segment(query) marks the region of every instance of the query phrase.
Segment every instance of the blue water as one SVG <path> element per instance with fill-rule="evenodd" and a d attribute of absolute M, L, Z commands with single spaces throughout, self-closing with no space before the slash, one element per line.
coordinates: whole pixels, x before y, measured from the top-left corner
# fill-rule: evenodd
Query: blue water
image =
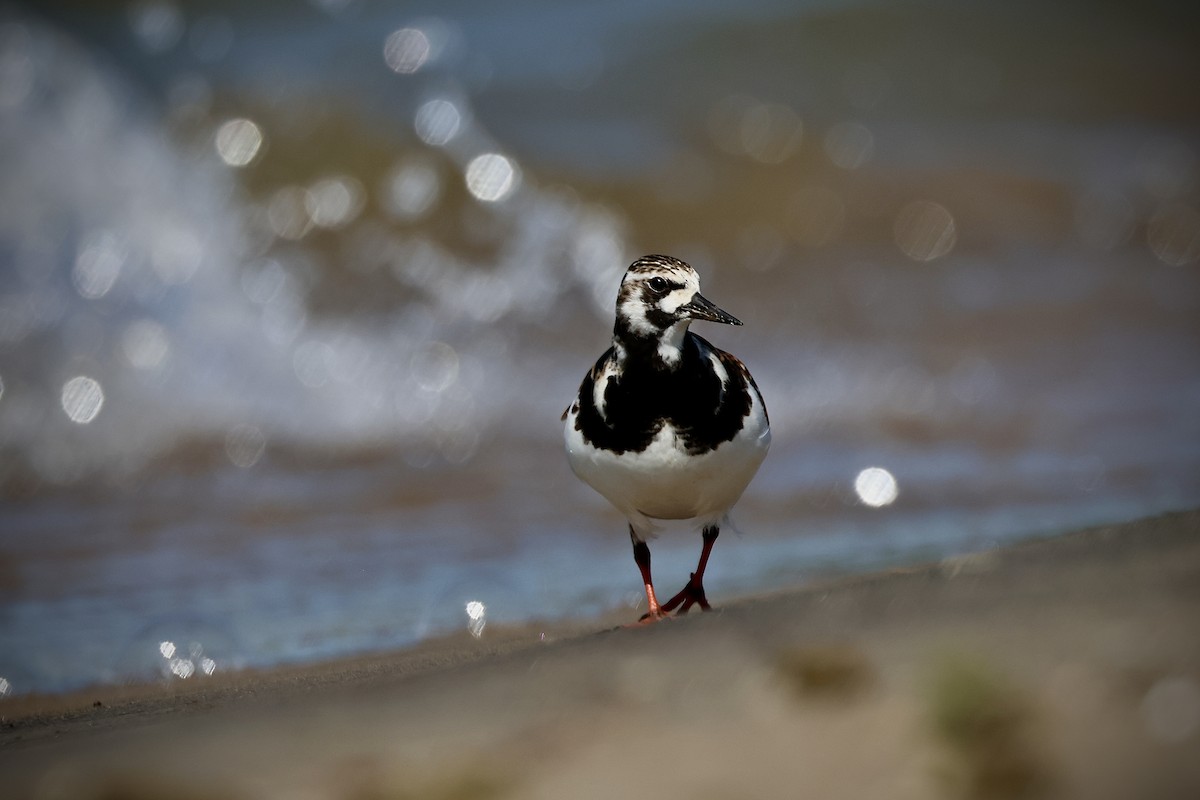
<path fill-rule="evenodd" d="M 1036 26 L 1021 8 L 892 3 L 427 4 L 327 3 L 92 6 L 46 4 L 0 12 L 0 694 L 62 691 L 104 681 L 202 679 L 202 674 L 386 650 L 468 626 L 467 602 L 483 602 L 488 626 L 634 610 L 642 592 L 621 518 L 567 470 L 558 417 L 608 338 L 616 284 L 627 263 L 644 252 L 670 251 L 698 267 L 708 296 L 747 322 L 745 328 L 700 331 L 750 364 L 772 413 L 773 449 L 713 555 L 707 583 L 712 600 L 1194 505 L 1200 500 L 1200 124 L 1191 90 L 1200 66 L 1177 9 L 1039 8 Z M 694 566 L 699 539 L 681 527 L 654 543 L 655 575 L 672 590 Z M 262 137 L 243 167 L 218 131 L 234 120 Z M 855 481 L 872 466 L 893 475 L 898 493 L 884 504 Z"/>

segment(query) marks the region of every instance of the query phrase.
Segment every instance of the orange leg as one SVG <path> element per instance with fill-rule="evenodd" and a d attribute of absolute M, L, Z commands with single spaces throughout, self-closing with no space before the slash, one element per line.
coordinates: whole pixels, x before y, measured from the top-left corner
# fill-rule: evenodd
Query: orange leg
<path fill-rule="evenodd" d="M 696 571 L 690 575 L 688 583 L 674 596 L 669 601 L 659 606 L 661 614 L 667 614 L 679 606 L 678 615 L 685 614 L 694 605 L 698 604 L 703 611 L 712 610 L 704 593 L 703 582 L 703 577 L 712 548 L 719 534 L 719 528 L 713 526 L 703 529 L 703 548 Z"/>
<path fill-rule="evenodd" d="M 640 622 L 654 622 L 667 616 L 667 611 L 663 610 L 658 601 L 653 587 L 651 573 L 651 557 L 648 545 L 637 537 L 631 525 L 630 527 L 630 535 L 633 546 L 634 557 L 641 574 L 648 603 L 648 612 L 640 618 Z"/>

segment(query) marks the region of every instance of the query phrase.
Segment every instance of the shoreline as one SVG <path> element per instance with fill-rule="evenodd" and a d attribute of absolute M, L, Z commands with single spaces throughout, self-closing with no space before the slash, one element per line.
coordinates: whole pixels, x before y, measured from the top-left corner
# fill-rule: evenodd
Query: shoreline
<path fill-rule="evenodd" d="M 1200 662 L 1200 511 L 1186 511 L 1045 538 L 930 564 L 850 577 L 726 602 L 716 610 L 646 627 L 623 628 L 628 611 L 594 619 L 491 629 L 478 641 L 464 631 L 396 652 L 163 685 L 102 686 L 65 695 L 13 697 L 0 702 L 0 771 L 21 797 L 98 796 L 118 785 L 136 798 L 186 779 L 199 796 L 336 798 L 400 794 L 396 787 L 414 785 L 431 797 L 465 779 L 486 785 L 481 797 L 604 797 L 620 791 L 683 797 L 717 785 L 715 796 L 777 796 L 803 790 L 853 797 L 887 788 L 893 796 L 927 797 L 1008 780 L 1009 796 L 1186 796 L 1200 788 Z M 1010 731 L 984 750 L 1006 754 L 1000 767 L 938 728 L 939 710 L 957 679 L 988 695 Z M 689 770 L 666 769 L 652 754 L 658 740 L 669 758 L 685 752 Z M 733 779 L 749 770 L 754 790 Z"/>

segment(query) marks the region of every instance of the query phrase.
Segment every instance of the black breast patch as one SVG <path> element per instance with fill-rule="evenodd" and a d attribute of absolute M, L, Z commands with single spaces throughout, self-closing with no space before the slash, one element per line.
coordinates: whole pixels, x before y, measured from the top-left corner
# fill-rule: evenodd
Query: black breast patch
<path fill-rule="evenodd" d="M 685 339 L 680 363 L 672 369 L 655 360 L 630 358 L 625 361 L 623 371 L 605 376 L 605 367 L 616 358 L 613 348 L 607 351 L 584 379 L 580 389 L 575 427 L 590 445 L 618 453 L 644 451 L 665 424 L 673 425 L 689 454 L 705 453 L 734 438 L 742 428 L 752 406 L 750 392 L 759 392 L 745 367 L 733 356 L 713 347 L 702 338 L 689 332 Z M 604 415 L 600 414 L 594 402 L 594 384 L 603 379 Z M 708 357 L 711 352 L 718 358 L 728 375 L 728 383 L 724 386 Z"/>

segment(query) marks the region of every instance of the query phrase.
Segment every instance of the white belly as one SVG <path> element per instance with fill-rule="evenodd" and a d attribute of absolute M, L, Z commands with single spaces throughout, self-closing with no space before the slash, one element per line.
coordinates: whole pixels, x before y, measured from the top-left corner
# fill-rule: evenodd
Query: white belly
<path fill-rule="evenodd" d="M 677 440 L 673 427 L 665 426 L 646 449 L 640 452 L 619 454 L 596 448 L 585 442 L 575 427 L 573 414 L 568 415 L 565 428 L 566 448 L 570 465 L 575 474 L 607 499 L 627 517 L 641 536 L 651 534 L 653 527 L 646 519 L 697 519 L 706 524 L 718 524 L 738 500 L 765 458 L 770 442 L 770 429 L 757 398 L 743 428 L 735 438 L 706 453 L 690 456 Z"/>

